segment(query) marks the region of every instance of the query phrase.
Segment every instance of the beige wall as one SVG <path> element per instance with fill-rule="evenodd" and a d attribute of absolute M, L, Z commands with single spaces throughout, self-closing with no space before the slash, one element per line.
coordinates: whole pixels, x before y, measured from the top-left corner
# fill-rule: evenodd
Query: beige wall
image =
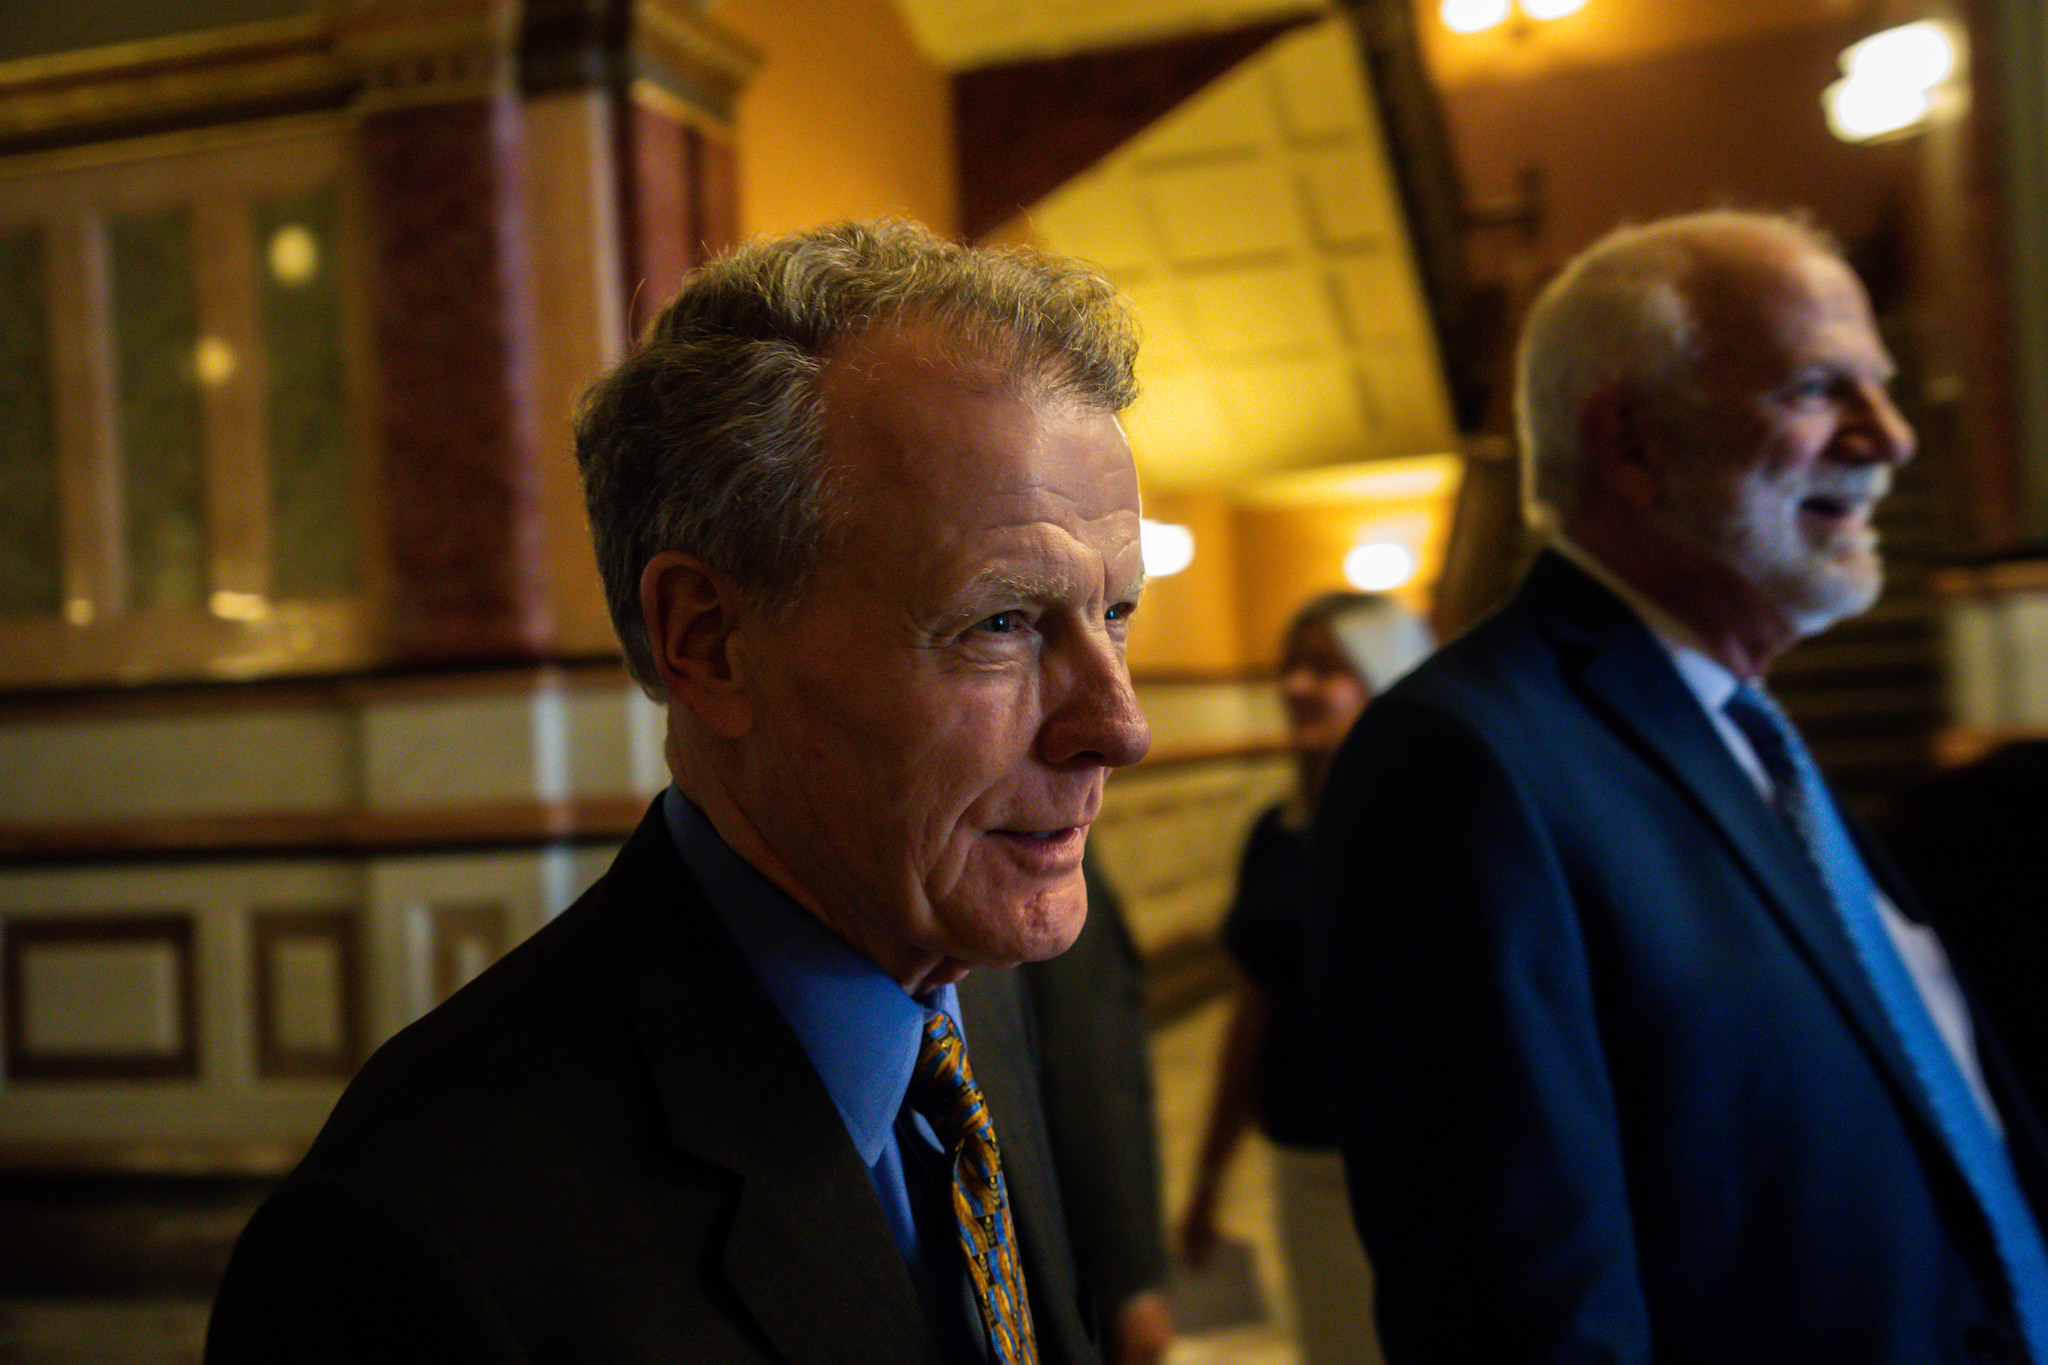
<path fill-rule="evenodd" d="M 779 233 L 842 217 L 910 216 L 949 236 L 957 232 L 947 75 L 919 52 L 891 0 L 726 0 L 712 16 L 763 51 L 763 60 L 737 108 L 742 231 L 748 235 Z"/>

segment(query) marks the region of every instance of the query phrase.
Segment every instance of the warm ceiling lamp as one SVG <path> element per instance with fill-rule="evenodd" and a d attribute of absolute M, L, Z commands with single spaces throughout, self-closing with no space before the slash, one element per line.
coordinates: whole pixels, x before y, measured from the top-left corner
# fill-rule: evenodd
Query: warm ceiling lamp
<path fill-rule="evenodd" d="M 1440 15 L 1445 25 L 1456 32 L 1475 33 L 1491 27 L 1507 18 L 1511 0 L 1441 0 Z"/>
<path fill-rule="evenodd" d="M 1184 525 L 1141 519 L 1140 528 L 1141 557 L 1147 579 L 1164 578 L 1181 572 L 1192 562 L 1195 546 L 1192 531 Z"/>
<path fill-rule="evenodd" d="M 1956 47 L 1942 25 L 1932 21 L 1922 21 L 1879 32 L 1844 50 L 1840 59 L 1845 78 L 1829 86 L 1822 97 L 1830 130 L 1843 141 L 1863 141 L 1909 128 L 1924 119 L 1933 106 L 1934 92 L 1956 70 Z"/>
<path fill-rule="evenodd" d="M 1358 544 L 1350 549 L 1345 556 L 1344 569 L 1347 580 L 1362 591 L 1383 592 L 1402 586 L 1412 579 L 1416 570 L 1415 555 L 1405 546 L 1388 540 Z"/>
<path fill-rule="evenodd" d="M 1474 33 L 1490 28 L 1508 18 L 1512 0 L 1441 0 L 1440 15 L 1446 26 L 1459 33 Z M 1537 20 L 1551 20 L 1573 13 L 1584 6 L 1587 0 L 1519 0 L 1524 15 Z"/>

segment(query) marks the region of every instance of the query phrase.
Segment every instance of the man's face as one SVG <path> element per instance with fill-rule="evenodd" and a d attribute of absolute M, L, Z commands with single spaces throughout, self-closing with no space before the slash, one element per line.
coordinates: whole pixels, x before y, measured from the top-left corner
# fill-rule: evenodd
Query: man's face
<path fill-rule="evenodd" d="M 1883 582 L 1872 513 L 1889 488 L 1893 469 L 1913 455 L 1914 435 L 1885 392 L 1893 366 L 1878 337 L 1862 285 L 1841 261 L 1807 248 L 1771 242 L 1711 273 L 1694 292 L 1705 349 L 1696 372 L 1700 403 L 1686 404 L 1669 422 L 1681 452 L 1668 469 L 1661 519 L 1666 528 L 1739 573 L 1799 635 L 1809 635 L 1874 603 Z"/>
<path fill-rule="evenodd" d="M 1071 944 L 1086 913 L 1080 858 L 1110 768 L 1139 760 L 1150 742 L 1124 663 L 1127 626 L 1142 586 L 1137 480 L 1128 443 L 1112 413 L 1062 402 L 1033 404 L 957 372 L 928 340 L 891 333 L 861 341 L 824 369 L 825 451 L 837 474 L 838 530 L 806 598 L 789 617 L 750 620 L 736 643 L 756 722 L 741 744 L 734 796 L 767 849 L 831 928 L 916 991 L 980 965 L 1044 959 Z"/>

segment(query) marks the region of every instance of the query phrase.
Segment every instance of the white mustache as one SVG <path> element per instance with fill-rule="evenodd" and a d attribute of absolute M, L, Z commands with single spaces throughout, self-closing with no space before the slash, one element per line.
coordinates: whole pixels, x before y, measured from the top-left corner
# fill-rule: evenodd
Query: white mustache
<path fill-rule="evenodd" d="M 1892 482 L 1892 472 L 1887 466 L 1869 466 L 1855 469 L 1818 471 L 1808 480 L 1804 491 L 1806 496 L 1825 498 L 1851 506 L 1875 504 L 1889 493 Z"/>

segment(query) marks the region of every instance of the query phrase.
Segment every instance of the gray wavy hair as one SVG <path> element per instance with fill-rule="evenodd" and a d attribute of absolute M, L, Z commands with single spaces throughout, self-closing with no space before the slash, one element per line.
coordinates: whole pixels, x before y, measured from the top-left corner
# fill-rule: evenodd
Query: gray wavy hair
<path fill-rule="evenodd" d="M 1578 426 L 1585 403 L 1600 388 L 1619 384 L 1641 395 L 1668 416 L 1697 399 L 1693 376 L 1701 345 L 1692 289 L 1716 242 L 1734 235 L 1773 235 L 1838 258 L 1838 244 L 1802 214 L 1720 209 L 1616 229 L 1573 258 L 1538 296 L 1525 321 L 1517 357 L 1516 416 L 1533 511 L 1561 523 L 1576 503 L 1582 464 Z"/>
<path fill-rule="evenodd" d="M 833 487 L 822 449 L 824 418 L 817 380 L 826 359 L 858 337 L 894 325 L 914 325 L 943 339 L 947 361 L 1036 401 L 1069 400 L 1116 413 L 1135 398 L 1136 329 L 1131 314 L 1105 279 L 1080 263 L 1025 249 L 970 248 L 944 241 L 916 223 L 887 221 L 838 224 L 741 247 L 695 272 L 628 357 L 585 395 L 576 422 L 576 448 L 606 601 L 633 677 L 656 700 L 664 699 L 640 605 L 640 574 L 650 558 L 666 549 L 691 553 L 730 578 L 764 611 L 786 610 L 807 590 L 834 526 Z"/>

